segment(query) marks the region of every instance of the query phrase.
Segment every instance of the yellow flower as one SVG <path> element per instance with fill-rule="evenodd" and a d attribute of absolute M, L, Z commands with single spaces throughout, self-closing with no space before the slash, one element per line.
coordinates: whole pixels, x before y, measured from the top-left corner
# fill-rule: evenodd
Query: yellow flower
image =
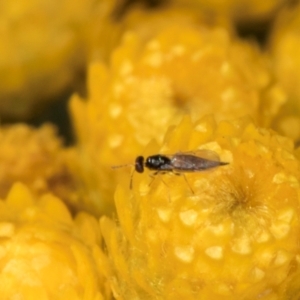
<path fill-rule="evenodd" d="M 81 213 L 73 220 L 67 209 L 59 199 L 49 194 L 40 197 L 37 203 L 27 187 L 17 182 L 11 190 L 7 198 L 0 202 L 0 234 L 1 238 L 0 247 L 0 289 L 1 299 L 69 299 L 102 300 L 108 292 L 102 273 L 101 266 L 97 261 L 99 261 L 101 238 L 97 221 L 89 215 Z"/>
<path fill-rule="evenodd" d="M 191 6 L 195 9 L 199 9 L 203 10 L 208 14 L 219 14 L 224 15 L 230 18 L 234 21 L 240 24 L 245 25 L 249 27 L 255 28 L 255 25 L 259 24 L 260 27 L 265 26 L 265 23 L 273 18 L 281 7 L 285 4 L 292 1 L 286 0 L 268 0 L 264 1 L 254 0 L 225 0 L 221 1 L 215 0 L 173 0 L 170 2 L 183 5 Z"/>
<path fill-rule="evenodd" d="M 219 156 L 220 160 L 229 164 L 201 172 L 183 173 L 179 176 L 171 172 L 150 176 L 148 170 L 143 174 L 133 174 L 133 189 L 129 190 L 129 175 L 123 178 L 115 194 L 115 200 L 118 216 L 117 223 L 106 217 L 101 218 L 101 228 L 107 248 L 108 258 L 111 267 L 109 280 L 116 299 L 201 299 L 205 300 L 218 299 L 287 299 L 288 292 L 285 288 L 288 282 L 295 287 L 296 274 L 300 271 L 299 261 L 300 211 L 299 161 L 294 157 L 293 142 L 266 129 L 259 128 L 247 119 L 241 119 L 233 122 L 223 121 L 216 124 L 213 118 L 207 117 L 193 124 L 188 117 L 167 134 L 163 144 L 159 146 L 153 144 L 148 147 L 145 155 L 160 153 L 171 154 L 180 151 L 186 151 L 214 153 Z"/>
<path fill-rule="evenodd" d="M 235 32 L 231 23 L 226 17 L 218 15 L 208 14 L 198 9 L 193 9 L 193 7 L 177 5 L 173 3 L 168 3 L 168 5 L 157 5 L 154 9 L 140 3 L 136 5 L 128 5 L 129 3 L 125 1 L 117 1 L 114 5 L 110 4 L 110 11 L 105 3 L 98 9 L 107 12 L 100 14 L 106 18 L 101 17 L 101 22 L 95 18 L 93 27 L 96 29 L 91 30 L 92 36 L 88 39 L 91 40 L 89 54 L 91 61 L 102 61 L 109 62 L 111 53 L 120 43 L 122 39 L 122 35 L 126 32 L 133 31 L 139 36 L 140 42 L 147 42 L 151 38 L 157 35 L 162 29 L 174 24 L 180 24 L 186 26 L 196 26 L 203 25 L 213 27 L 217 25 L 227 28 L 231 32 Z M 116 0 L 107 0 L 109 3 Z"/>
<path fill-rule="evenodd" d="M 300 88 L 299 84 L 300 78 L 300 55 L 298 49 L 300 46 L 300 35 L 299 31 L 300 21 L 300 6 L 299 4 L 283 11 L 282 11 L 277 20 L 270 38 L 269 49 L 272 55 L 274 71 L 278 80 L 288 95 L 288 100 L 281 111 L 277 119 L 274 120 L 274 128 L 281 133 L 290 137 L 296 140 L 300 138 Z"/>
<path fill-rule="evenodd" d="M 73 96 L 70 104 L 76 132 L 79 142 L 78 150 L 79 174 L 87 187 L 95 197 L 94 201 L 101 211 L 111 210 L 111 199 L 119 176 L 110 166 L 132 162 L 135 156 L 140 154 L 152 138 L 161 141 L 168 126 L 176 124 L 184 114 L 191 114 L 194 120 L 208 113 L 214 113 L 218 120 L 229 119 L 249 115 L 262 124 L 268 124 L 284 99 L 279 89 L 271 84 L 271 75 L 261 54 L 256 47 L 232 37 L 226 29 L 220 27 L 211 28 L 184 23 L 167 26 L 147 42 L 139 34 L 129 33 L 125 34 L 123 44 L 115 50 L 111 58 L 111 65 L 107 67 L 100 63 L 90 64 L 88 84 L 89 96 L 87 101 L 83 101 L 77 95 Z"/>
<path fill-rule="evenodd" d="M 219 26 L 223 27 L 233 33 L 234 29 L 232 23 L 227 18 L 220 15 L 208 14 L 204 11 L 197 9 L 193 6 L 183 5 L 176 5 L 176 3 L 167 3 L 169 4 L 158 5 L 153 8 L 149 8 L 147 9 L 138 5 L 128 8 L 120 20 L 123 26 L 123 32 L 129 31 L 133 31 L 138 34 L 140 39 L 146 42 L 151 38 L 156 36 L 162 29 L 175 24 L 180 24 L 180 26 L 189 26 L 194 25 L 195 27 L 204 26 L 214 27 Z"/>
<path fill-rule="evenodd" d="M 61 139 L 57 137 L 55 128 L 51 124 L 46 124 L 37 130 L 25 124 L 18 124 L 14 125 L 0 127 L 0 197 L 4 199 L 15 181 L 19 181 L 27 184 L 35 195 L 39 195 L 50 191 L 73 207 L 78 207 L 78 189 L 74 177 L 68 167 L 68 163 L 72 160 L 72 154 L 63 148 Z"/>
<path fill-rule="evenodd" d="M 106 21 L 117 1 L 111 0 L 64 0 L 56 2 L 49 0 L 26 0 L 15 2 L 4 0 L 1 3 L 0 17 L 1 21 L 0 58 L 0 118 L 27 118 L 31 116 L 36 108 L 40 108 L 47 101 L 55 99 L 64 92 L 70 90 L 71 86 L 80 76 L 87 58 L 88 48 L 95 43 L 95 39 L 99 40 L 98 31 L 104 31 L 103 27 L 110 22 Z"/>

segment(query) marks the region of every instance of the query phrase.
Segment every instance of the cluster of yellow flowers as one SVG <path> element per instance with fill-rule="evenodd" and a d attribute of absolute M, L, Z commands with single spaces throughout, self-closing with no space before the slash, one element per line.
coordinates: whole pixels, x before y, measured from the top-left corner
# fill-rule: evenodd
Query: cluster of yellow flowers
<path fill-rule="evenodd" d="M 0 97 L 0 113 L 16 115 L 16 109 L 27 108 L 47 93 L 47 89 L 31 92 L 33 86 L 48 77 L 50 90 L 63 83 L 61 78 L 74 69 L 74 63 L 65 66 L 67 53 L 79 55 L 74 49 L 84 47 L 84 60 L 89 59 L 86 97 L 75 93 L 69 100 L 69 110 L 76 139 L 75 145 L 66 148 L 53 125 L 45 124 L 38 129 L 22 123 L 0 126 L 0 299 L 20 299 L 149 300 L 197 299 L 248 300 L 298 300 L 300 296 L 300 146 L 300 93 L 298 83 L 300 79 L 300 57 L 297 52 L 300 18 L 300 5 L 290 7 L 284 0 L 260 2 L 253 0 L 230 0 L 217 7 L 214 1 L 187 0 L 159 1 L 146 9 L 146 2 L 102 0 L 76 1 L 76 5 L 63 1 L 64 8 L 56 20 L 50 20 L 59 7 L 52 11 L 45 0 L 43 9 L 32 0 L 21 9 L 5 1 L 6 19 L 12 22 L 12 15 L 21 18 L 30 11 L 37 21 L 40 9 L 48 18 L 44 25 L 53 33 L 57 27 L 64 28 L 60 36 L 49 35 L 29 49 L 27 55 L 34 58 L 20 85 L 12 80 L 14 70 L 8 66 L 7 84 L 0 85 L 4 100 Z M 263 51 L 257 43 L 239 37 L 235 30 L 235 23 L 270 19 L 276 22 Z M 28 21 L 18 33 L 16 41 L 37 36 L 40 28 L 35 29 L 27 14 Z M 55 43 L 42 57 L 37 50 L 45 49 L 45 38 L 53 38 Z M 17 57 L 23 64 L 26 55 L 23 47 Z M 22 108 L 12 101 L 12 95 L 20 97 Z M 13 33 L 4 25 L 7 35 L 6 44 Z M 40 65 L 39 61 L 50 55 L 51 59 Z M 151 163 L 146 158 L 158 154 Z M 73 46 L 63 44 L 71 39 Z M 189 171 L 182 170 L 182 163 Z"/>

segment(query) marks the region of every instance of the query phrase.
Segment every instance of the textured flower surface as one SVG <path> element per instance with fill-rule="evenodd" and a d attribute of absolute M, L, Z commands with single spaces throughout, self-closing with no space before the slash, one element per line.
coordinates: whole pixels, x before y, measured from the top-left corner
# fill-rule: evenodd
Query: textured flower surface
<path fill-rule="evenodd" d="M 5 126 L 0 127 L 0 197 L 4 199 L 15 181 L 19 181 L 27 184 L 35 195 L 40 195 L 46 192 L 51 192 L 72 206 L 76 206 L 78 202 L 78 197 L 77 190 L 74 179 L 68 167 L 69 159 L 71 162 L 71 152 L 63 148 L 63 143 L 56 133 L 55 127 L 49 124 L 42 125 L 38 130 L 24 124 L 15 124 L 17 125 Z"/>
<path fill-rule="evenodd" d="M 110 166 L 130 163 L 135 156 L 140 154 L 152 138 L 161 141 L 168 126 L 177 123 L 184 114 L 190 114 L 194 120 L 206 113 L 214 113 L 217 120 L 230 119 L 250 114 L 259 123 L 268 124 L 284 99 L 279 89 L 271 84 L 271 75 L 261 54 L 255 46 L 232 37 L 228 30 L 221 27 L 211 28 L 183 23 L 166 27 L 147 42 L 139 34 L 131 33 L 125 34 L 123 44 L 114 51 L 111 60 L 111 65 L 107 67 L 100 63 L 91 64 L 89 75 L 89 101 L 83 101 L 77 95 L 72 98 L 70 106 L 79 142 L 79 174 L 87 182 L 88 190 L 95 195 L 100 192 L 102 199 L 98 204 L 100 212 L 110 206 L 118 175 Z"/>
<path fill-rule="evenodd" d="M 291 137 L 296 140 L 300 138 L 300 88 L 299 84 L 300 78 L 300 55 L 298 50 L 300 46 L 300 34 L 299 30 L 300 24 L 300 3 L 296 6 L 293 6 L 284 10 L 279 14 L 272 32 L 269 43 L 269 50 L 272 55 L 272 60 L 274 71 L 279 82 L 285 90 L 288 96 L 288 100 L 281 111 L 278 117 L 274 121 L 274 128 L 283 134 Z"/>
<path fill-rule="evenodd" d="M 201 172 L 184 173 L 179 176 L 171 172 L 149 176 L 148 171 L 143 174 L 135 174 L 133 178 L 133 189 L 129 190 L 129 176 L 124 177 L 114 196 L 118 214 L 118 224 L 107 217 L 101 218 L 101 228 L 107 248 L 108 260 L 110 265 L 109 278 L 116 299 L 289 299 L 291 288 L 299 294 L 299 261 L 300 211 L 299 162 L 294 156 L 293 142 L 268 130 L 259 128 L 247 119 L 241 119 L 233 122 L 223 121 L 217 124 L 211 117 L 206 117 L 194 124 L 187 117 L 176 127 L 168 133 L 161 148 L 153 143 L 148 146 L 146 155 L 158 153 L 170 153 L 192 151 L 196 155 L 199 149 L 216 153 L 222 161 L 229 164 Z"/>
<path fill-rule="evenodd" d="M 37 203 L 25 185 L 16 183 L 11 190 L 7 198 L 0 202 L 0 234 L 1 238 L 0 247 L 1 256 L 0 261 L 0 289 L 1 299 L 81 299 L 102 300 L 105 294 L 107 293 L 100 266 L 97 262 L 99 258 L 101 238 L 97 221 L 89 215 L 82 213 L 73 219 L 64 204 L 57 198 L 49 194 L 40 197 Z"/>

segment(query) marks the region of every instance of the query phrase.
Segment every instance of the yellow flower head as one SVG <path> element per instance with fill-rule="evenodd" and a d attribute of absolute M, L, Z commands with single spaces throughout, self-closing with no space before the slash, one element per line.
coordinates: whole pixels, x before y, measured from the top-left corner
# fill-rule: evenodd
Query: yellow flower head
<path fill-rule="evenodd" d="M 106 289 L 99 260 L 101 239 L 97 221 L 89 215 L 82 213 L 73 219 L 64 204 L 57 198 L 49 194 L 40 197 L 37 204 L 27 187 L 17 182 L 11 190 L 7 198 L 0 202 L 0 234 L 1 238 L 0 247 L 0 293 L 2 299 L 81 299 L 102 300 Z"/>
<path fill-rule="evenodd" d="M 300 4 L 287 8 L 280 13 L 275 23 L 269 42 L 269 51 L 271 52 L 274 71 L 279 83 L 281 84 L 288 96 L 288 100 L 281 110 L 279 116 L 273 121 L 273 127 L 281 133 L 290 137 L 296 140 L 300 138 L 300 88 L 299 84 L 300 78 L 300 55 L 298 50 L 300 46 L 300 34 L 299 30 L 300 24 Z"/>
<path fill-rule="evenodd" d="M 107 247 L 108 258 L 111 268 L 109 280 L 116 298 L 121 299 L 258 299 L 281 299 L 285 295 L 287 282 L 299 271 L 300 201 L 299 173 L 300 169 L 299 161 L 294 157 L 292 141 L 268 130 L 259 128 L 247 119 L 241 119 L 233 122 L 223 121 L 217 124 L 211 117 L 206 117 L 194 124 L 187 117 L 176 127 L 169 131 L 162 146 L 149 145 L 145 155 L 160 153 L 166 155 L 177 153 L 215 153 L 215 159 L 229 164 L 198 172 L 168 172 L 154 175 L 146 170 L 144 174 L 134 174 L 132 191 L 129 187 L 129 175 L 123 178 L 115 194 L 115 200 L 118 216 L 118 224 L 106 217 L 101 218 L 101 228 Z"/>
<path fill-rule="evenodd" d="M 139 43 L 147 43 L 150 39 L 154 37 L 163 29 L 176 24 L 182 26 L 189 26 L 196 27 L 203 25 L 211 27 L 220 26 L 224 27 L 231 32 L 235 32 L 233 26 L 229 19 L 225 16 L 213 14 L 209 14 L 205 11 L 198 9 L 194 9 L 194 6 L 178 5 L 175 3 L 163 3 L 163 1 L 157 5 L 147 5 L 145 1 L 130 1 L 102 0 L 100 5 L 98 5 L 98 13 L 99 17 L 94 18 L 93 28 L 88 32 L 88 36 L 92 34 L 89 38 L 91 41 L 89 51 L 89 57 L 94 61 L 100 60 L 106 63 L 110 62 L 110 56 L 114 49 L 119 46 L 122 39 L 122 35 L 127 32 L 133 32 L 139 36 Z"/>
<path fill-rule="evenodd" d="M 131 162 L 134 156 L 141 154 L 145 146 L 153 139 L 161 141 L 168 126 L 177 123 L 184 114 L 190 114 L 194 120 L 206 113 L 214 113 L 217 120 L 229 119 L 249 115 L 262 124 L 267 124 L 282 102 L 282 96 L 276 87 L 269 89 L 271 76 L 260 53 L 255 47 L 234 38 L 223 28 L 212 28 L 181 24 L 168 26 L 147 42 L 139 38 L 139 34 L 129 33 L 124 35 L 124 43 L 114 51 L 111 60 L 111 65 L 107 67 L 100 63 L 91 64 L 89 72 L 89 100 L 85 102 L 75 95 L 71 101 L 71 109 L 79 142 L 79 160 L 81 171 L 78 172 L 85 180 L 89 190 L 98 191 L 100 196 L 96 197 L 100 211 L 110 206 L 118 175 L 111 170 L 111 166 Z"/>
<path fill-rule="evenodd" d="M 98 34 L 106 25 L 108 16 L 116 2 L 115 0 L 64 0 L 56 2 L 49 0 L 30 0 L 14 2 L 7 0 L 2 0 L 0 13 L 1 25 L 0 32 L 1 36 L 0 43 L 0 118 L 8 117 L 12 118 L 27 118 L 32 115 L 35 107 L 41 107 L 41 103 L 54 99 L 63 92 L 67 91 L 78 78 L 86 61 L 88 48 L 95 44 L 95 39 L 99 40 Z"/>
<path fill-rule="evenodd" d="M 55 128 L 49 124 L 43 125 L 40 129 L 35 129 L 23 124 L 8 126 L 0 127 L 0 197 L 4 199 L 15 181 L 19 181 L 28 185 L 35 195 L 39 195 L 50 191 L 71 205 L 75 205 L 78 201 L 77 189 L 75 189 L 75 182 L 72 174 L 67 166 L 67 162 L 70 156 L 68 152 L 63 148 L 61 139 L 58 138 Z"/>

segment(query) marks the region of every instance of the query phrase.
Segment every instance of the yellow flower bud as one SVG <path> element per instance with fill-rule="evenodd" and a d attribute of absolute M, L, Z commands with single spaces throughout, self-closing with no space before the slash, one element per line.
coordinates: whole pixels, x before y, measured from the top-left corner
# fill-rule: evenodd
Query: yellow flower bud
<path fill-rule="evenodd" d="M 40 197 L 38 203 L 25 185 L 16 183 L 11 190 L 7 198 L 0 202 L 1 209 L 0 216 L 0 234 L 1 238 L 0 247 L 0 293 L 2 299 L 78 299 L 104 300 L 104 294 L 108 294 L 102 271 L 98 262 L 101 242 L 99 227 L 96 220 L 83 212 L 73 219 L 64 204 L 57 198 L 49 194 Z"/>
<path fill-rule="evenodd" d="M 57 135 L 55 127 L 49 124 L 45 124 L 38 129 L 36 129 L 24 124 L 15 124 L 17 125 L 5 126 L 0 127 L 0 197 L 4 199 L 12 186 L 17 180 L 29 186 L 32 192 L 36 195 L 41 195 L 47 192 L 51 192 L 67 203 L 73 208 L 78 208 L 79 198 L 74 178 L 68 166 L 72 161 L 72 151 L 64 149 L 62 141 Z"/>

